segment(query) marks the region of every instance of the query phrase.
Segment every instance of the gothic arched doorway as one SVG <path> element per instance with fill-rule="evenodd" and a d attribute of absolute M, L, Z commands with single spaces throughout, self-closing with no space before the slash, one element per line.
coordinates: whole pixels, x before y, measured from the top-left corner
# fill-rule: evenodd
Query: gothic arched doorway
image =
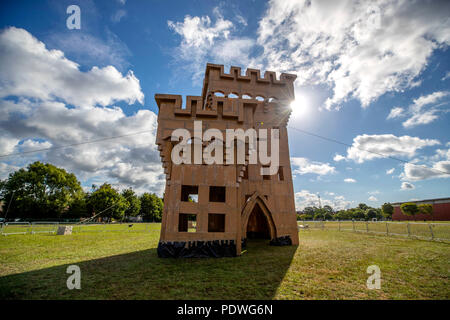
<path fill-rule="evenodd" d="M 271 213 L 266 204 L 259 196 L 256 192 L 247 201 L 242 213 L 242 234 L 244 239 L 274 239 L 277 237 L 276 233 L 276 229 Z"/>
<path fill-rule="evenodd" d="M 268 222 L 260 206 L 256 203 L 252 211 L 249 216 L 247 224 L 246 233 L 246 239 L 271 239 L 270 230 Z"/>

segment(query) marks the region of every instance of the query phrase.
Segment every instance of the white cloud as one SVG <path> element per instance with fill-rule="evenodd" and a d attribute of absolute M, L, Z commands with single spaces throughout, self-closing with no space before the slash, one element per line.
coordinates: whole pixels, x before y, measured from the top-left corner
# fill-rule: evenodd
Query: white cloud
<path fill-rule="evenodd" d="M 78 65 L 64 57 L 64 52 L 57 50 L 48 50 L 43 43 L 39 41 L 24 29 L 10 27 L 0 33 L 0 67 L 2 71 L 0 75 L 0 98 L 12 96 L 30 97 L 43 100 L 48 100 L 57 97 L 71 105 L 85 107 L 95 105 L 106 106 L 121 100 L 131 104 L 138 102 L 143 103 L 144 97 L 138 80 L 130 70 L 125 77 L 111 65 L 103 68 L 94 67 L 86 72 L 80 71 Z"/>
<path fill-rule="evenodd" d="M 417 181 L 435 178 L 450 178 L 450 160 L 443 161 L 439 161 L 433 164 L 432 168 L 422 165 L 413 164 L 407 163 L 405 164 L 403 173 L 401 174 L 401 178 L 405 180 Z"/>
<path fill-rule="evenodd" d="M 371 201 L 375 202 L 379 200 L 374 196 L 371 196 L 367 199 L 370 201 Z"/>
<path fill-rule="evenodd" d="M 0 137 L 0 155 L 3 155 L 8 154 L 13 152 L 16 146 L 20 141 L 21 140 L 14 137 L 2 134 Z"/>
<path fill-rule="evenodd" d="M 306 207 L 310 206 L 314 206 L 319 207 L 318 194 L 314 194 L 307 190 L 302 190 L 299 192 L 295 193 L 296 210 L 302 210 Z M 321 206 L 327 205 L 331 206 L 335 210 L 340 210 L 349 208 L 351 204 L 351 201 L 346 200 L 344 196 L 337 195 L 332 198 L 321 198 Z"/>
<path fill-rule="evenodd" d="M 401 180 L 416 181 L 437 178 L 450 178 L 450 149 L 437 149 L 434 155 L 421 159 L 429 161 L 426 165 L 420 163 L 420 160 L 416 159 L 413 163 L 408 163 L 404 164 L 403 171 L 400 176 Z"/>
<path fill-rule="evenodd" d="M 410 190 L 415 189 L 415 186 L 412 184 L 408 182 L 403 182 L 401 185 L 401 190 Z"/>
<path fill-rule="evenodd" d="M 47 149 L 51 147 L 52 147 L 52 143 L 51 143 L 48 141 L 37 141 L 30 139 L 26 139 L 22 144 L 18 146 L 21 152 L 30 152 L 43 149 Z"/>
<path fill-rule="evenodd" d="M 434 50 L 450 43 L 450 23 L 448 19 L 449 3 L 444 1 L 425 6 L 419 1 L 392 1 L 388 0 L 376 2 L 364 1 L 294 1 L 272 0 L 259 26 L 258 35 L 258 43 L 265 49 L 263 54 L 267 68 L 279 71 L 297 72 L 297 86 L 327 83 L 332 87 L 333 94 L 326 102 L 326 109 L 339 108 L 340 104 L 350 98 L 357 98 L 364 108 L 377 98 L 387 92 L 398 91 L 417 85 L 416 77 L 423 71 L 429 58 Z"/>
<path fill-rule="evenodd" d="M 52 149 L 39 155 L 46 161 L 76 173 L 79 178 L 83 180 L 94 179 L 133 186 L 137 190 L 145 190 L 161 193 L 164 182 L 159 156 L 154 143 L 157 123 L 157 116 L 149 110 L 141 110 L 130 116 L 126 116 L 120 108 L 91 107 L 87 108 L 69 108 L 61 102 L 43 102 L 34 104 L 31 112 L 27 114 L 19 114 L 20 119 L 16 119 L 13 127 L 4 121 L 0 121 L 0 131 L 3 136 L 12 136 L 17 138 L 13 152 L 47 148 L 53 144 L 57 146 L 89 141 L 104 137 L 117 136 L 130 133 L 149 131 L 144 133 L 106 141 L 61 149 Z M 38 142 L 29 139 L 40 139 L 46 142 Z M 24 141 L 21 145 L 18 141 Z M 32 161 L 32 157 L 27 160 Z"/>
<path fill-rule="evenodd" d="M 306 174 L 311 173 L 319 175 L 323 175 L 332 174 L 336 172 L 334 167 L 329 165 L 329 163 L 324 163 L 310 160 L 306 158 L 300 157 L 291 157 L 291 164 L 293 168 L 293 174 L 298 174 L 302 175 Z"/>
<path fill-rule="evenodd" d="M 236 14 L 236 19 L 238 22 L 239 23 L 245 26 L 249 25 L 248 24 L 247 21 L 243 16 L 238 14 L 237 16 Z"/>
<path fill-rule="evenodd" d="M 168 21 L 168 26 L 177 33 L 182 36 L 182 45 L 186 48 L 200 48 L 202 49 L 210 45 L 214 44 L 215 39 L 221 37 L 228 38 L 232 26 L 232 22 L 219 17 L 214 25 L 211 25 L 211 20 L 209 16 L 199 17 L 193 17 L 186 15 L 183 22 L 176 22 Z"/>
<path fill-rule="evenodd" d="M 448 149 L 437 149 L 435 155 L 431 157 L 434 160 L 438 160 L 442 159 L 446 160 L 450 160 L 450 148 Z M 448 144 L 447 142 L 446 146 L 450 146 L 449 142 Z"/>
<path fill-rule="evenodd" d="M 224 64 L 231 64 L 236 61 L 238 61 L 243 57 L 248 57 L 252 48 L 254 44 L 254 40 L 247 38 L 242 38 L 240 39 L 232 39 L 218 43 L 215 48 L 213 53 L 215 57 L 219 61 Z"/>
<path fill-rule="evenodd" d="M 0 114 L 0 146 L 2 154 L 28 151 L 77 143 L 138 132 L 145 133 L 89 144 L 64 148 L 54 148 L 31 156 L 9 157 L 0 162 L 0 174 L 4 175 L 37 159 L 57 165 L 75 173 L 82 181 L 106 181 L 115 185 L 132 186 L 138 191 L 151 191 L 161 194 L 164 186 L 164 177 L 155 143 L 157 117 L 151 110 L 140 110 L 127 117 L 121 108 L 109 105 L 117 101 L 124 101 L 130 104 L 144 99 L 138 80 L 131 72 L 125 77 L 113 67 L 94 68 L 86 72 L 80 71 L 76 63 L 65 58 L 63 52 L 56 50 L 47 50 L 44 44 L 33 37 L 24 29 L 8 28 L 0 36 L 0 63 L 2 71 L 0 78 Z M 16 96 L 18 99 L 9 100 L 9 96 Z"/>
<path fill-rule="evenodd" d="M 114 15 L 112 15 L 111 20 L 116 23 L 120 22 L 122 18 L 124 18 L 127 14 L 126 10 L 120 9 L 116 11 Z"/>
<path fill-rule="evenodd" d="M 388 156 L 399 156 L 412 158 L 415 155 L 417 150 L 428 146 L 432 146 L 440 144 L 439 140 L 431 139 L 421 139 L 417 137 L 406 136 L 408 135 L 398 137 L 392 134 L 372 135 L 362 134 L 364 135 L 359 135 L 353 139 L 353 143 L 351 147 L 347 149 L 347 154 L 346 159 L 354 161 L 358 163 L 362 163 L 365 161 Z"/>
<path fill-rule="evenodd" d="M 395 170 L 395 168 L 391 168 L 391 169 L 386 170 L 386 174 L 389 175 L 393 174 Z"/>
<path fill-rule="evenodd" d="M 425 106 L 436 103 L 436 102 L 449 95 L 449 91 L 439 91 L 428 95 L 422 96 L 418 98 L 413 100 L 413 104 L 410 107 L 413 111 L 418 112 Z"/>
<path fill-rule="evenodd" d="M 346 178 L 345 180 L 344 178 L 344 182 L 349 183 L 356 183 L 356 180 L 352 178 Z"/>
<path fill-rule="evenodd" d="M 431 110 L 421 113 L 415 114 L 410 118 L 404 122 L 403 121 L 403 126 L 406 128 L 411 128 L 416 126 L 430 123 L 439 118 L 438 114 L 437 116 L 438 110 Z"/>
<path fill-rule="evenodd" d="M 221 64 L 231 64 L 246 67 L 252 63 L 249 57 L 250 51 L 256 42 L 251 38 L 230 37 L 231 33 L 234 29 L 234 25 L 230 20 L 224 19 L 217 8 L 214 9 L 215 21 L 214 23 L 209 16 L 202 16 L 202 17 L 186 15 L 183 22 L 178 22 L 168 21 L 168 27 L 181 36 L 181 42 L 175 51 L 175 58 L 181 62 L 193 75 L 193 80 L 199 82 L 203 74 L 205 65 L 209 60 L 214 61 L 220 61 Z"/>
<path fill-rule="evenodd" d="M 387 118 L 388 119 L 392 119 L 404 116 L 404 109 L 400 107 L 394 107 L 390 112 Z"/>
<path fill-rule="evenodd" d="M 200 80 L 207 59 L 221 63 L 297 74 L 296 87 L 327 85 L 333 91 L 324 104 L 327 109 L 338 109 L 342 103 L 352 98 L 359 100 L 364 108 L 386 92 L 399 92 L 420 84 L 418 77 L 426 67 L 430 57 L 435 50 L 450 44 L 450 22 L 448 18 L 450 3 L 443 1 L 438 4 L 424 6 L 418 1 L 408 1 L 386 0 L 376 2 L 344 0 L 338 1 L 297 1 L 271 0 L 263 16 L 259 21 L 256 40 L 241 37 L 231 21 L 224 18 L 217 8 L 212 11 L 216 18 L 214 24 L 209 16 L 196 17 L 186 16 L 182 22 L 168 21 L 169 27 L 182 37 L 176 52 L 177 57 L 194 73 L 194 79 Z M 227 41 L 234 41 L 236 52 L 228 51 L 224 58 L 219 48 L 225 48 Z M 237 23 L 245 25 L 244 21 L 237 16 Z"/>
<path fill-rule="evenodd" d="M 450 71 L 447 71 L 443 78 L 440 80 L 444 81 L 450 78 Z"/>
<path fill-rule="evenodd" d="M 7 164 L 9 163 L 4 163 L 0 162 L 0 179 L 6 179 L 9 175 L 10 173 L 20 169 L 20 167 L 13 165 Z"/>
<path fill-rule="evenodd" d="M 339 154 L 336 154 L 333 159 L 334 161 L 338 162 L 342 160 L 345 160 L 345 157 Z"/>
<path fill-rule="evenodd" d="M 442 99 L 447 98 L 450 92 L 446 91 L 438 91 L 427 95 L 424 95 L 418 98 L 413 100 L 413 103 L 409 106 L 406 112 L 403 108 L 397 107 L 392 109 L 387 118 L 388 119 L 392 119 L 402 117 L 407 117 L 409 118 L 402 123 L 403 127 L 407 128 L 411 128 L 416 126 L 430 123 L 439 118 L 439 114 L 446 111 L 439 108 L 439 105 L 443 105 Z"/>

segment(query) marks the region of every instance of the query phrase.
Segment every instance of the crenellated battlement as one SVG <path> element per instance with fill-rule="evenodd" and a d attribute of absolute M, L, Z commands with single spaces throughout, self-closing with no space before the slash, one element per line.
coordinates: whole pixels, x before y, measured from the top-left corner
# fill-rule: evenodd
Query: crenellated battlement
<path fill-rule="evenodd" d="M 276 77 L 276 73 L 271 71 L 266 71 L 262 78 L 260 70 L 248 68 L 245 75 L 241 75 L 241 68 L 237 67 L 230 67 L 230 74 L 224 73 L 224 65 L 207 64 L 206 68 L 202 92 L 202 96 L 187 96 L 185 105 L 183 105 L 183 100 L 180 95 L 164 94 L 156 94 L 155 99 L 158 105 L 160 118 L 183 117 L 199 118 L 204 117 L 237 119 L 238 122 L 244 122 L 244 105 L 261 110 L 265 113 L 272 112 L 275 114 L 283 113 L 285 115 L 290 112 L 288 106 L 295 97 L 293 84 L 297 75 L 282 73 L 279 80 Z"/>
<path fill-rule="evenodd" d="M 224 73 L 224 66 L 207 63 L 202 92 L 202 98 L 205 99 L 209 93 L 221 93 L 226 97 L 232 94 L 240 98 L 247 96 L 254 98 L 260 97 L 266 100 L 270 98 L 275 98 L 279 100 L 294 100 L 294 91 L 293 84 L 297 76 L 293 74 L 282 73 L 278 80 L 274 71 L 266 71 L 261 78 L 261 70 L 248 68 L 243 76 L 241 72 L 241 68 L 232 66 L 229 73 Z"/>
<path fill-rule="evenodd" d="M 261 77 L 261 71 L 258 69 L 247 68 L 245 75 L 242 75 L 241 68 L 235 66 L 231 66 L 230 73 L 225 73 L 224 69 L 224 65 L 221 65 L 208 63 L 206 67 L 205 76 L 205 81 L 209 76 L 211 74 L 216 75 L 210 71 L 214 70 L 218 70 L 220 79 L 224 79 L 241 81 L 248 82 L 254 80 L 259 83 L 268 83 L 282 85 L 288 84 L 292 84 L 295 80 L 297 76 L 294 74 L 282 73 L 279 80 L 276 77 L 276 72 L 272 71 L 267 71 L 264 73 L 264 77 Z"/>

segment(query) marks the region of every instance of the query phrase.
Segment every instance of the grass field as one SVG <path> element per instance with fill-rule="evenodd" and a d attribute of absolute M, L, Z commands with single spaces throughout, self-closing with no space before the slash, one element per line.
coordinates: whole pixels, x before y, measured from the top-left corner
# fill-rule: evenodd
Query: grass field
<path fill-rule="evenodd" d="M 161 259 L 157 257 L 156 248 L 159 237 L 160 224 L 150 224 L 150 232 L 91 232 L 79 233 L 68 236 L 57 236 L 49 234 L 13 235 L 0 237 L 0 299 L 449 299 L 450 245 L 445 243 L 406 239 L 359 233 L 315 230 L 301 232 L 299 247 L 272 247 L 261 241 L 249 242 L 247 250 L 241 257 L 214 259 Z M 66 270 L 70 264 L 77 264 L 81 270 L 81 290 L 68 290 L 66 286 L 67 275 Z M 381 290 L 370 290 L 366 289 L 367 267 L 375 264 L 381 268 Z"/>

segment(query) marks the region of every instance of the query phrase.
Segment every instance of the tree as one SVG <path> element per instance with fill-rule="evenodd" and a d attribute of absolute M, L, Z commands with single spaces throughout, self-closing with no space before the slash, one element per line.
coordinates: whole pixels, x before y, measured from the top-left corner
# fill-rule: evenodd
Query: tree
<path fill-rule="evenodd" d="M 324 219 L 327 220 L 333 220 L 333 216 L 330 212 L 326 211 L 324 214 Z"/>
<path fill-rule="evenodd" d="M 350 220 L 352 217 L 351 212 L 346 210 L 340 210 L 342 211 L 337 212 L 335 216 L 335 219 L 340 220 Z"/>
<path fill-rule="evenodd" d="M 68 211 L 71 205 L 78 199 L 83 198 L 83 192 L 80 183 L 74 174 L 67 172 L 63 169 L 50 164 L 45 164 L 37 161 L 24 168 L 20 169 L 10 174 L 8 178 L 1 183 L 0 198 L 3 202 L 3 209 L 4 213 L 9 205 L 8 218 L 20 217 L 21 218 L 59 218 Z"/>
<path fill-rule="evenodd" d="M 360 203 L 358 206 L 358 208 L 364 211 L 368 209 L 369 207 L 369 206 L 363 203 Z"/>
<path fill-rule="evenodd" d="M 325 218 L 324 213 L 320 211 L 317 211 L 314 216 L 314 220 L 324 220 Z"/>
<path fill-rule="evenodd" d="M 302 213 L 304 214 L 298 214 L 297 217 L 298 220 L 303 220 L 301 221 L 309 220 L 313 220 L 313 215 Z"/>
<path fill-rule="evenodd" d="M 326 219 L 326 215 L 328 212 L 322 208 L 315 208 L 314 219 L 315 220 L 324 220 Z"/>
<path fill-rule="evenodd" d="M 120 193 L 109 184 L 105 183 L 102 185 L 90 195 L 88 202 L 90 207 L 93 211 L 94 214 L 98 214 L 101 212 L 100 216 L 103 217 L 113 218 L 118 220 L 123 219 L 125 211 L 128 207 L 128 203 Z"/>
<path fill-rule="evenodd" d="M 70 206 L 68 211 L 64 216 L 68 218 L 76 218 L 87 217 L 89 212 L 87 206 L 87 202 L 88 194 L 83 191 L 76 197 L 75 197 L 71 205 Z"/>
<path fill-rule="evenodd" d="M 419 207 L 418 208 L 420 213 L 425 215 L 429 215 L 431 217 L 433 213 L 433 205 L 431 204 L 421 204 L 417 206 Z"/>
<path fill-rule="evenodd" d="M 315 210 L 317 208 L 311 207 L 305 207 L 303 211 L 303 213 L 310 216 L 314 216 Z"/>
<path fill-rule="evenodd" d="M 378 220 L 382 220 L 383 218 L 382 212 L 380 208 L 375 208 L 376 214 L 377 221 Z"/>
<path fill-rule="evenodd" d="M 138 215 L 140 211 L 141 207 L 141 201 L 131 187 L 130 189 L 125 189 L 122 191 L 122 195 L 127 203 L 127 207 L 125 211 L 125 216 L 130 217 L 134 217 Z"/>
<path fill-rule="evenodd" d="M 372 208 L 368 208 L 365 212 L 365 216 L 366 220 L 373 220 L 371 219 L 376 218 L 377 214 L 376 209 Z"/>
<path fill-rule="evenodd" d="M 142 215 L 144 219 L 152 221 L 157 221 L 157 222 L 161 221 L 163 208 L 163 203 L 162 199 L 157 196 L 156 194 L 145 193 L 140 197 L 141 203 L 141 207 L 140 214 Z"/>
<path fill-rule="evenodd" d="M 365 215 L 363 210 L 359 208 L 355 208 L 357 209 L 353 209 L 352 216 L 353 219 L 358 220 L 365 219 Z"/>
<path fill-rule="evenodd" d="M 414 203 L 404 203 L 402 204 L 401 204 L 400 208 L 403 214 L 414 217 L 419 211 L 419 210 L 418 206 Z"/>
<path fill-rule="evenodd" d="M 332 207 L 328 205 L 325 205 L 323 208 L 326 212 L 331 213 L 335 212 L 334 211 Z"/>
<path fill-rule="evenodd" d="M 389 203 L 384 203 L 381 208 L 383 216 L 389 219 L 392 219 L 392 216 L 394 211 L 394 207 Z"/>

